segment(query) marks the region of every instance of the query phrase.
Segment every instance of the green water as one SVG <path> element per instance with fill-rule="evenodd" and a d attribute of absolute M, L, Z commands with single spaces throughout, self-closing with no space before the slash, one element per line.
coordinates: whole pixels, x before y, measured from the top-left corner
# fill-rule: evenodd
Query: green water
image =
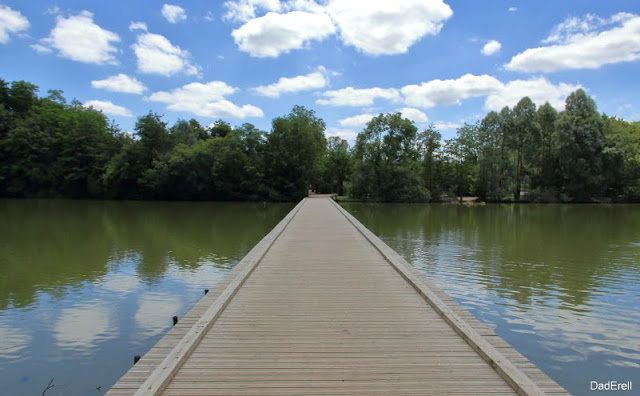
<path fill-rule="evenodd" d="M 269 204 L 265 210 L 262 204 L 240 203 L 105 202 L 34 200 L 0 200 L 0 395 L 40 395 L 52 378 L 57 386 L 47 391 L 45 395 L 97 395 L 105 393 L 131 366 L 134 354 L 143 354 L 170 328 L 172 315 L 182 316 L 202 297 L 204 288 L 211 288 L 265 235 L 294 207 L 289 204 Z"/>
<path fill-rule="evenodd" d="M 580 395 L 589 394 L 590 381 L 633 381 L 633 392 L 640 388 L 640 205 L 493 205 L 470 207 L 453 205 L 423 204 L 402 205 L 398 204 L 343 204 L 346 209 L 426 276 L 430 278 L 476 316 L 573 394 Z"/>

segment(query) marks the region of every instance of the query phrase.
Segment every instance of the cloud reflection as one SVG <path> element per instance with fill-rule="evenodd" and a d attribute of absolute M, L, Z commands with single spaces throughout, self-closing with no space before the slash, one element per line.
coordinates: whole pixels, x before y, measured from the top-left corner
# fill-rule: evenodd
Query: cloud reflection
<path fill-rule="evenodd" d="M 171 324 L 171 317 L 179 312 L 183 304 L 181 296 L 175 294 L 160 292 L 152 292 L 139 296 L 138 301 L 138 307 L 134 318 L 136 326 L 135 338 L 145 339 L 163 333 Z"/>
<path fill-rule="evenodd" d="M 118 272 L 110 274 L 106 277 L 102 284 L 102 288 L 115 293 L 125 294 L 136 290 L 140 283 L 140 281 L 137 276 Z"/>
<path fill-rule="evenodd" d="M 71 349 L 78 353 L 90 353 L 99 343 L 116 336 L 116 329 L 113 318 L 113 313 L 109 306 L 100 302 L 86 302 L 75 305 L 74 307 L 62 309 L 60 313 L 58 321 L 54 325 L 53 334 L 59 348 Z"/>
<path fill-rule="evenodd" d="M 207 259 L 194 268 L 188 268 L 186 269 L 173 264 L 166 271 L 167 277 L 184 283 L 187 288 L 200 291 L 206 288 L 211 288 L 223 279 L 233 266 L 226 266 L 218 264 L 219 260 L 215 262 Z"/>
<path fill-rule="evenodd" d="M 20 354 L 30 343 L 33 338 L 32 335 L 26 333 L 24 329 L 12 327 L 2 323 L 0 323 L 0 346 L 0 359 L 9 359 L 14 360 L 19 358 Z"/>

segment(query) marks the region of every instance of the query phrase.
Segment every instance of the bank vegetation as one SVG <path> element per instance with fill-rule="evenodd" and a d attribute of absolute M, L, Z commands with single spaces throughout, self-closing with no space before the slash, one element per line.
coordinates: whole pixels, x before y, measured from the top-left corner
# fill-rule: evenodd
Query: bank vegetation
<path fill-rule="evenodd" d="M 462 125 L 452 139 L 445 139 L 433 126 L 421 131 L 400 113 L 381 114 L 371 119 L 351 147 L 345 139 L 325 136 L 325 122 L 309 109 L 295 105 L 289 114 L 273 119 L 270 132 L 261 131 L 251 124 L 233 126 L 221 120 L 205 127 L 195 120 L 180 120 L 170 127 L 156 112 L 138 117 L 134 133 L 124 133 L 102 113 L 75 100 L 68 104 L 61 91 L 49 91 L 47 96 L 38 96 L 38 87 L 25 81 L 6 82 L 0 79 L 0 197 L 202 200 L 297 200 L 307 195 L 307 189 L 333 193 L 359 200 L 387 202 L 423 202 L 455 199 L 471 195 L 485 201 L 578 202 L 640 201 L 640 122 L 630 122 L 599 113 L 593 99 L 580 89 L 566 97 L 565 110 L 559 112 L 548 103 L 538 106 L 525 96 L 512 108 L 506 107 L 499 112 L 492 111 L 476 123 Z"/>

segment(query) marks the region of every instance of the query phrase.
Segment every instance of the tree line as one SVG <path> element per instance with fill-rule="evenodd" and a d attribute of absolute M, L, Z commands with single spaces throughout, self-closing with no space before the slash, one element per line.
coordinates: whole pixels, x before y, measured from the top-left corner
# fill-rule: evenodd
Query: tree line
<path fill-rule="evenodd" d="M 353 147 L 339 137 L 325 137 L 325 123 L 314 111 L 295 105 L 289 114 L 273 119 L 269 134 L 247 123 L 235 128 L 221 120 L 205 127 L 195 120 L 179 120 L 170 128 L 160 115 L 151 112 L 138 118 L 133 135 L 123 132 L 102 113 L 75 100 L 68 104 L 61 91 L 51 90 L 46 97 L 38 97 L 38 87 L 25 81 L 6 82 L 0 79 L 0 197 L 44 197 L 195 200 L 298 200 L 305 196 L 309 188 L 319 192 L 331 192 L 361 200 L 393 202 L 427 202 L 472 195 L 487 201 L 537 201 L 587 202 L 594 199 L 640 201 L 640 124 L 599 114 L 595 102 L 581 89 L 567 96 L 565 110 L 558 112 L 548 102 L 539 107 L 526 96 L 513 107 L 490 112 L 480 121 L 460 127 L 454 138 L 445 140 L 433 125 L 422 131 L 399 113 L 381 114 L 373 118 L 359 134 Z"/>
<path fill-rule="evenodd" d="M 382 201 L 411 201 L 438 200 L 444 197 L 471 195 L 486 201 L 587 202 L 597 199 L 636 201 L 640 200 L 640 122 L 628 122 L 617 118 L 599 114 L 595 102 L 580 88 L 566 97 L 565 110 L 558 112 L 548 102 L 539 107 L 528 97 L 522 98 L 513 108 L 505 107 L 499 112 L 492 111 L 476 124 L 466 124 L 458 129 L 455 138 L 444 140 L 433 126 L 421 132 L 409 121 L 396 114 L 380 115 L 374 118 L 358 136 L 353 152 L 355 166 L 352 178 L 352 194 L 355 198 Z"/>

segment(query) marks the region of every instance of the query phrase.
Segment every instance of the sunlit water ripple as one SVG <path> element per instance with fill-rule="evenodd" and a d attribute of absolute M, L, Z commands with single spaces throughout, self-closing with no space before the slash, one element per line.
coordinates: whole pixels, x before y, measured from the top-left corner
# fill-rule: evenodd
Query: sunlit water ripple
<path fill-rule="evenodd" d="M 265 209 L 261 204 L 240 203 L 116 202 L 45 200 L 0 200 L 0 289 L 0 395 L 41 395 L 51 379 L 56 386 L 46 391 L 47 396 L 104 394 L 131 366 L 134 355 L 146 353 L 171 327 L 173 315 L 183 317 L 203 295 L 203 289 L 214 287 L 233 267 L 293 206 L 288 204 L 273 204 Z"/>

